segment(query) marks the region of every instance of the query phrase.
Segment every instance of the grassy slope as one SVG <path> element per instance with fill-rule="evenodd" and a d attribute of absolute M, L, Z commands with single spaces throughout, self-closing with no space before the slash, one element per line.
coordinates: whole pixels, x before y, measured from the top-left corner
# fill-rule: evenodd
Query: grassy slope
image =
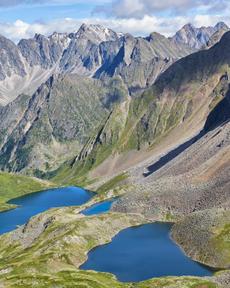
<path fill-rule="evenodd" d="M 10 208 L 12 206 L 6 203 L 6 202 L 14 198 L 30 193 L 46 189 L 53 186 L 50 182 L 42 181 L 35 178 L 24 176 L 12 174 L 4 173 L 0 172 L 0 211 L 2 211 Z"/>
<path fill-rule="evenodd" d="M 73 208 L 67 208 L 63 209 L 54 209 L 33 218 L 22 232 L 22 228 L 5 235 L 1 236 L 0 259 L 0 283 L 5 287 L 54 287 L 89 287 L 95 288 L 112 287 L 122 287 L 133 288 L 150 287 L 193 288 L 212 288 L 217 287 L 212 281 L 196 277 L 175 277 L 155 279 L 139 283 L 121 283 L 115 279 L 112 275 L 90 271 L 80 271 L 78 268 L 86 259 L 87 252 L 94 247 L 109 242 L 114 235 L 118 233 L 121 229 L 145 223 L 145 219 L 137 215 L 128 215 L 116 213 L 110 213 L 98 216 L 88 217 L 82 216 L 77 213 L 79 209 Z"/>
<path fill-rule="evenodd" d="M 55 274 L 49 274 L 45 273 L 37 274 L 24 273 L 18 277 L 18 275 L 13 275 L 8 279 L 3 280 L 2 282 L 6 288 L 15 287 L 21 287 L 25 288 L 36 287 L 43 288 L 54 287 L 83 288 L 128 288 L 195 288 L 217 288 L 218 286 L 214 282 L 196 277 L 173 277 L 154 279 L 138 283 L 124 283 L 118 282 L 115 278 L 108 274 L 103 273 L 99 273 L 91 271 L 70 270 L 66 270 Z"/>

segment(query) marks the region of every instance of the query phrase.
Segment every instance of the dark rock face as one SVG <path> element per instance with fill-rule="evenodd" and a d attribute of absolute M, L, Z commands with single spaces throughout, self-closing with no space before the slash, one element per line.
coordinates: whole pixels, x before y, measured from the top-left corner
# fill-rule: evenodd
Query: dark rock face
<path fill-rule="evenodd" d="M 100 53 L 99 45 L 103 42 L 116 42 L 119 38 L 118 34 L 111 30 L 100 25 L 89 25 L 83 24 L 77 32 L 70 35 L 71 39 L 68 48 L 64 52 L 63 56 L 60 62 L 60 70 L 64 72 L 72 72 L 80 74 L 91 74 L 102 65 L 102 61 Z"/>
<path fill-rule="evenodd" d="M 230 120 L 230 87 L 228 87 L 228 90 L 225 97 L 224 98 L 214 109 L 210 115 L 209 115 L 205 124 L 204 130 L 207 131 L 208 131 L 217 127 L 218 126 L 219 126 Z"/>
<path fill-rule="evenodd" d="M 157 33 L 153 33 L 148 38 L 136 38 L 131 35 L 127 34 L 122 37 L 116 43 L 103 43 L 99 46 L 103 56 L 104 64 L 99 68 L 95 74 L 95 77 L 105 77 L 118 75 L 122 77 L 131 91 L 137 88 L 144 88 L 152 84 L 160 74 L 168 68 L 173 62 L 182 57 L 191 53 L 193 50 L 183 45 L 177 45 L 165 37 Z M 108 51 L 112 51 L 112 53 L 108 53 Z"/>

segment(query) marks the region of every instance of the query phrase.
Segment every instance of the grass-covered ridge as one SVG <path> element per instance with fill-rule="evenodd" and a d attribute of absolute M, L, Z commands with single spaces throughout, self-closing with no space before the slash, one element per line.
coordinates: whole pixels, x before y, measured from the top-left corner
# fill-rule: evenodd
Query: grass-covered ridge
<path fill-rule="evenodd" d="M 47 181 L 43 181 L 35 178 L 24 176 L 16 174 L 12 174 L 8 173 L 0 172 L 0 211 L 6 210 L 13 207 L 5 202 L 9 201 L 11 199 L 22 196 L 23 195 L 47 189 L 54 186 L 53 184 Z"/>
<path fill-rule="evenodd" d="M 111 274 L 79 270 L 80 265 L 84 263 L 86 259 L 88 251 L 97 246 L 109 242 L 119 231 L 128 227 L 146 223 L 146 221 L 142 216 L 135 214 L 108 213 L 100 216 L 92 216 L 88 217 L 78 214 L 79 208 L 70 207 L 72 208 L 53 209 L 32 218 L 26 226 L 0 237 L 1 244 L 0 251 L 0 284 L 4 287 L 67 287 L 108 288 L 112 287 L 137 288 L 159 288 L 163 287 L 178 288 L 215 288 L 219 287 L 213 281 L 197 277 L 173 277 L 157 278 L 138 283 L 121 283 Z"/>

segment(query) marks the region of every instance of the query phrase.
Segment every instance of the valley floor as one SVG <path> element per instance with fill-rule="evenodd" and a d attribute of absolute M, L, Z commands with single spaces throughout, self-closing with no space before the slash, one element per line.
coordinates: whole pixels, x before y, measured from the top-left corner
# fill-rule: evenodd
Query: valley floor
<path fill-rule="evenodd" d="M 83 216 L 80 212 L 95 203 L 112 196 L 114 192 L 110 190 L 101 195 L 96 196 L 90 201 L 82 206 L 76 207 L 53 209 L 34 217 L 25 225 L 16 230 L 1 236 L 0 259 L 0 283 L 2 287 L 53 287 L 89 287 L 116 287 L 139 288 L 145 287 L 158 288 L 162 287 L 179 288 L 207 288 L 222 287 L 227 288 L 230 273 L 228 271 L 216 274 L 212 277 L 167 277 L 150 279 L 150 280 L 138 283 L 122 283 L 117 281 L 115 277 L 109 274 L 90 271 L 82 271 L 78 269 L 85 261 L 87 257 L 87 253 L 94 247 L 110 242 L 113 237 L 120 231 L 125 228 L 150 222 L 142 214 L 113 213 L 107 213 L 102 215 L 92 216 Z M 180 243 L 179 239 L 183 238 L 183 226 L 188 227 L 179 221 L 173 230 L 173 237 Z M 220 225 L 217 229 L 221 230 Z M 222 217 L 222 226 L 224 217 Z"/>

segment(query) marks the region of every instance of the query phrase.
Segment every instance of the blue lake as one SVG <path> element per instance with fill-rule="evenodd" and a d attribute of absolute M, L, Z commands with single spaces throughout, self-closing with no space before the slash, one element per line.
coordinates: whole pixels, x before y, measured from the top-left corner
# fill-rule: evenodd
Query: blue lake
<path fill-rule="evenodd" d="M 85 190 L 77 187 L 69 187 L 65 188 L 61 188 L 48 190 L 41 192 L 34 193 L 18 198 L 12 200 L 7 203 L 18 205 L 19 207 L 15 209 L 0 213 L 0 234 L 8 232 L 15 229 L 19 225 L 25 224 L 31 217 L 47 210 L 51 208 L 81 205 L 87 202 L 93 197 L 94 193 Z"/>
<path fill-rule="evenodd" d="M 116 199 L 110 199 L 112 200 L 108 200 L 95 204 L 81 212 L 83 213 L 83 214 L 88 216 L 93 215 L 102 214 L 108 212 L 111 208 L 112 205 L 115 200 Z"/>
<path fill-rule="evenodd" d="M 188 258 L 174 242 L 170 238 L 170 233 L 171 225 L 163 223 L 154 223 L 126 229 L 122 231 L 114 237 L 111 243 L 97 247 L 89 252 L 88 259 L 80 268 L 84 270 L 93 270 L 113 273 L 121 282 L 136 282 L 155 277 L 168 276 L 180 276 L 184 275 L 199 276 L 207 276 L 212 275 L 212 271 L 206 267 L 195 262 Z"/>
<path fill-rule="evenodd" d="M 196 276 L 204 276 L 211 275 L 212 271 L 186 257 L 177 245 L 171 240 L 169 236 L 171 225 L 163 223 L 154 223 L 126 229 L 122 231 L 114 237 L 111 243 L 97 247 L 88 253 L 89 258 L 80 268 L 84 270 L 93 270 L 113 273 L 121 281 L 126 282 L 131 281 L 135 282 L 145 280 L 153 277 L 189 275 Z M 81 205 L 90 200 L 94 195 L 94 193 L 75 187 L 66 187 L 68 188 L 53 189 L 41 192 L 30 194 L 10 201 L 8 202 L 19 206 L 15 209 L 0 213 L 0 234 L 14 230 L 19 225 L 25 224 L 31 217 L 47 210 L 51 208 L 58 207 Z M 110 199 L 87 208 L 82 213 L 86 215 L 93 215 L 105 213 L 109 211 L 115 199 Z"/>

